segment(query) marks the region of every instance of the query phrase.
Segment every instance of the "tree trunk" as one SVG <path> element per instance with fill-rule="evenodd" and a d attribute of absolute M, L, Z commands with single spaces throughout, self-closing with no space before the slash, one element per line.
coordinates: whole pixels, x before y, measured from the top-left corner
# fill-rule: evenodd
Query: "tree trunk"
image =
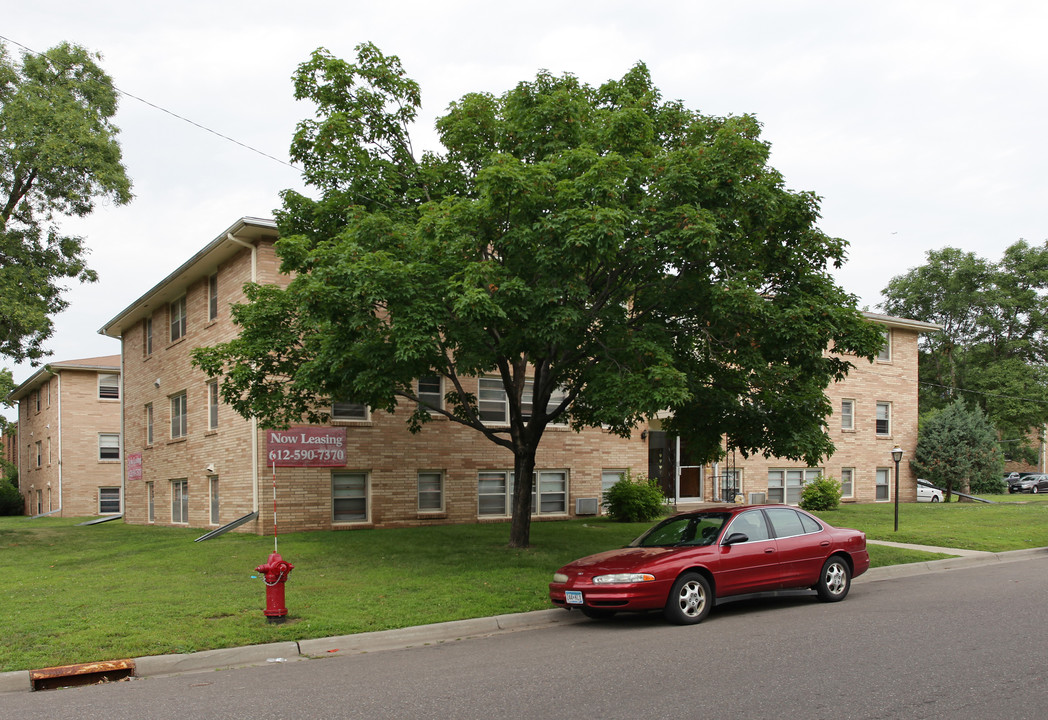
<path fill-rule="evenodd" d="M 517 444 L 514 453 L 514 490 L 513 495 L 511 528 L 509 546 L 516 548 L 527 548 L 530 544 L 530 531 L 532 507 L 532 492 L 535 480 L 534 476 L 536 448 L 529 444 Z"/>

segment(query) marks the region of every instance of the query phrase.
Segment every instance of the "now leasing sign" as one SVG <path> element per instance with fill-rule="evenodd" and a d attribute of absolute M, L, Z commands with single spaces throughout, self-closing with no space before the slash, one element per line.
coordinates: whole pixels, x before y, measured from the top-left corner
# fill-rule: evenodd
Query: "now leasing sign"
<path fill-rule="evenodd" d="M 346 465 L 346 428 L 295 427 L 287 430 L 267 430 L 266 447 L 267 464 L 285 467 L 340 467 Z"/>
<path fill-rule="evenodd" d="M 143 476 L 142 453 L 129 453 L 126 457 L 126 479 L 129 481 L 142 480 Z"/>

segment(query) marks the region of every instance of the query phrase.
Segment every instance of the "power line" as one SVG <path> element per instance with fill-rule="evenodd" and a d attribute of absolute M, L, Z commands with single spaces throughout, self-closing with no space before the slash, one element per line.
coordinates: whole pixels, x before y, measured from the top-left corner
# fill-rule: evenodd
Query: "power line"
<path fill-rule="evenodd" d="M 301 168 L 249 145 L 187 118 L 156 104 L 121 89 L 113 85 L 114 90 L 121 95 L 135 100 L 216 136 L 276 162 L 301 172 Z M 42 56 L 43 54 L 5 36 L 0 35 L 0 40 L 13 44 L 36 56 Z"/>
<path fill-rule="evenodd" d="M 989 397 L 1016 400 L 1033 403 L 1048 405 L 1048 401 L 1034 399 L 1008 395 L 991 393 L 983 391 L 971 390 L 963 388 L 947 386 L 939 384 L 926 382 L 917 383 L 922 386 L 939 388 L 952 391 L 964 392 Z"/>

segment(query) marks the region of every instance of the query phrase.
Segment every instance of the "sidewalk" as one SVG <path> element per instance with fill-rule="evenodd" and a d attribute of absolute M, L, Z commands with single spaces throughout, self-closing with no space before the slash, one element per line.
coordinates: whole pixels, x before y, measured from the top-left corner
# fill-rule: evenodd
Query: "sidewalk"
<path fill-rule="evenodd" d="M 414 627 L 333 637 L 213 650 L 195 653 L 148 656 L 134 659 L 136 678 L 177 674 L 306 660 L 343 654 L 374 652 L 438 644 L 535 628 L 589 621 L 581 614 L 554 607 L 553 609 L 455 621 Z M 875 568 L 854 579 L 853 583 L 863 583 L 1005 562 L 1019 561 L 1048 555 L 1048 547 L 995 553 L 870 540 L 869 543 L 955 555 L 946 559 Z M 0 693 L 31 690 L 29 670 L 0 673 Z"/>

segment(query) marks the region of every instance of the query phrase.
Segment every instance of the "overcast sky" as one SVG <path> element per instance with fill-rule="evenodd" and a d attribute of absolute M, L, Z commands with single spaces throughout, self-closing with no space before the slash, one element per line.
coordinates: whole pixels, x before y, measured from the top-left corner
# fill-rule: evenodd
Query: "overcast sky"
<path fill-rule="evenodd" d="M 119 353 L 119 342 L 97 334 L 98 329 L 242 216 L 271 217 L 283 188 L 301 188 L 298 171 L 266 155 L 285 161 L 295 125 L 310 109 L 293 99 L 290 76 L 317 46 L 348 59 L 365 40 L 402 59 L 406 72 L 421 84 L 424 112 L 414 135 L 416 149 L 436 149 L 432 121 L 454 100 L 473 90 L 500 94 L 540 70 L 573 74 L 591 85 L 622 76 L 637 61 L 645 62 L 662 94 L 710 115 L 753 113 L 762 122 L 775 166 L 792 189 L 813 191 L 822 197 L 822 230 L 850 242 L 849 258 L 837 280 L 873 311 L 889 278 L 924 263 L 926 251 L 953 245 L 993 260 L 1020 237 L 1039 244 L 1047 238 L 1048 158 L 1042 129 L 1048 114 L 1048 2 L 1014 1 L 736 2 L 697 0 L 632 2 L 572 0 L 508 3 L 468 0 L 412 2 L 182 0 L 174 3 L 53 1 L 15 4 L 3 13 L 0 35 L 38 52 L 68 40 L 103 54 L 102 65 L 119 89 L 162 109 L 123 95 L 116 119 L 135 199 L 126 207 L 99 207 L 90 218 L 66 226 L 85 236 L 99 283 L 70 288 L 71 308 L 57 318 L 52 360 L 65 360 Z M 28 378 L 33 368 L 15 366 L 16 384 Z"/>

